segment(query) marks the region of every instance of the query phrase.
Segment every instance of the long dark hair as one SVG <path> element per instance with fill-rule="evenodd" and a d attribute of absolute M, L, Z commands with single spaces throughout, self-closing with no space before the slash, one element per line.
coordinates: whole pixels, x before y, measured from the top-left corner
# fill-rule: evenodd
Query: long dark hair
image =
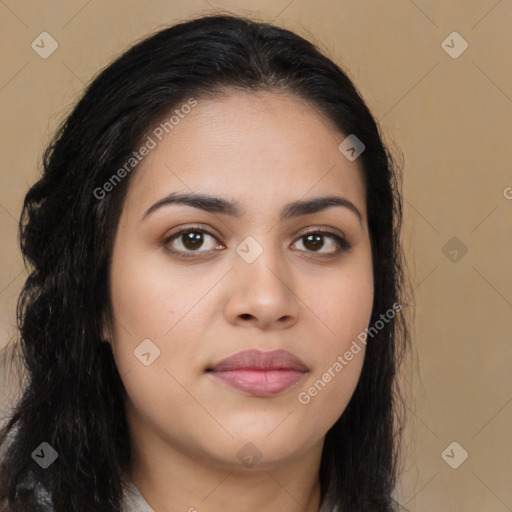
<path fill-rule="evenodd" d="M 106 68 L 90 84 L 45 151 L 42 175 L 25 196 L 19 227 L 20 246 L 29 273 L 17 303 L 19 338 L 11 352 L 11 362 L 21 359 L 24 371 L 23 392 L 0 434 L 4 455 L 0 467 L 0 510 L 32 511 L 43 510 L 29 482 L 34 481 L 49 492 L 56 512 L 122 511 L 123 475 L 128 474 L 132 459 L 124 406 L 125 390 L 108 343 L 101 343 L 103 320 L 111 317 L 108 276 L 114 236 L 128 185 L 136 167 L 99 199 L 98 191 L 131 156 L 154 127 L 188 99 L 213 98 L 234 89 L 249 91 L 282 90 L 303 98 L 333 121 L 343 135 L 354 134 L 367 147 L 358 158 L 363 171 L 373 261 L 374 297 L 371 326 L 396 303 L 404 305 L 404 264 L 399 236 L 402 214 L 399 171 L 366 104 L 347 75 L 311 43 L 288 30 L 229 14 L 196 18 L 161 30 L 132 47 Z M 326 435 L 320 470 L 322 500 L 331 505 L 337 504 L 340 512 L 388 512 L 396 509 L 394 498 L 403 403 L 395 375 L 409 338 L 407 324 L 402 311 L 388 321 L 369 340 L 361 377 L 348 407 Z M 32 453 L 45 441 L 58 452 L 58 460 L 45 470 L 35 463 Z"/>

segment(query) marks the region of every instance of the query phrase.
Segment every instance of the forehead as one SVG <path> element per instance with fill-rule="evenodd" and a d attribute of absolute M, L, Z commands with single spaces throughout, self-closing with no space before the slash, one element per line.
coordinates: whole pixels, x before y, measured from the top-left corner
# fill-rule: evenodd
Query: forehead
<path fill-rule="evenodd" d="M 139 210 L 172 191 L 189 192 L 205 192 L 233 199 L 247 205 L 265 202 L 285 203 L 298 198 L 336 192 L 350 196 L 364 214 L 365 210 L 363 181 L 358 161 L 348 161 L 337 148 L 345 137 L 328 118 L 309 102 L 288 93 L 278 92 L 240 92 L 236 91 L 211 100 L 198 98 L 196 106 L 173 120 L 172 128 L 160 135 L 161 141 L 151 129 L 147 134 L 155 142 L 154 146 L 136 171 L 128 191 L 127 203 L 133 203 Z M 162 121 L 171 118 L 172 112 Z"/>

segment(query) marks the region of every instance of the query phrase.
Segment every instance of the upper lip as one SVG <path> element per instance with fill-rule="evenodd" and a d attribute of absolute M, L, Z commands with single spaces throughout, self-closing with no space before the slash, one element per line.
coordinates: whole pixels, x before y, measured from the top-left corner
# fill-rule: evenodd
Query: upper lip
<path fill-rule="evenodd" d="M 228 357 L 209 367 L 205 371 L 225 371 L 241 369 L 252 370 L 295 370 L 307 373 L 308 369 L 301 359 L 284 350 L 260 351 L 262 350 L 245 350 Z"/>

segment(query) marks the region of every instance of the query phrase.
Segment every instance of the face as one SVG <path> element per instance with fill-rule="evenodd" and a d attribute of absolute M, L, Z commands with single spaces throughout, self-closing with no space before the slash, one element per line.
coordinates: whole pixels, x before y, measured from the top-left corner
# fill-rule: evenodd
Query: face
<path fill-rule="evenodd" d="M 197 105 L 179 119 L 168 136 L 150 132 L 154 144 L 131 180 L 116 233 L 111 270 L 111 300 L 114 318 L 111 328 L 113 353 L 127 391 L 127 419 L 140 450 L 171 450 L 211 463 L 244 469 L 247 455 L 257 457 L 260 467 L 270 467 L 286 460 L 291 461 L 321 446 L 324 436 L 346 408 L 356 386 L 364 359 L 364 345 L 353 351 L 353 341 L 369 324 L 373 299 L 372 257 L 367 221 L 364 187 L 358 161 L 349 161 L 337 148 L 345 136 L 310 104 L 294 96 L 277 92 L 246 93 L 234 92 L 216 100 L 197 100 Z M 199 194 L 220 199 L 187 204 L 160 200 L 174 194 Z M 339 199 L 328 203 L 310 201 L 327 197 Z M 225 364 L 218 364 L 231 356 L 236 356 Z"/>

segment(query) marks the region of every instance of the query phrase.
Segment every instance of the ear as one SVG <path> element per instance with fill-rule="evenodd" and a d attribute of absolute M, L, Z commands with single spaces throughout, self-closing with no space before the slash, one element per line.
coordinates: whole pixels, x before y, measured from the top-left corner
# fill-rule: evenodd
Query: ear
<path fill-rule="evenodd" d="M 104 316 L 103 320 L 102 321 L 102 331 L 101 335 L 103 343 L 104 342 L 110 343 L 112 342 L 112 338 L 110 321 Z"/>
<path fill-rule="evenodd" d="M 104 342 L 111 343 L 111 338 L 110 334 L 109 334 L 107 329 L 104 329 L 102 332 L 102 337 L 101 341 Z"/>

